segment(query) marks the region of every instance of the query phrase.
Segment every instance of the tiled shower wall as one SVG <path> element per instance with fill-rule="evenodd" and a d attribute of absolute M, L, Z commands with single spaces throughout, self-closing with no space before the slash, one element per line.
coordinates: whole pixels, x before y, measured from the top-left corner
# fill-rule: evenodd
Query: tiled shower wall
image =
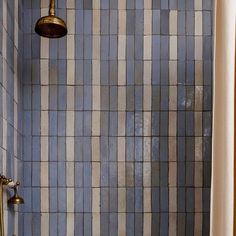
<path fill-rule="evenodd" d="M 24 209 L 24 236 L 106 235 L 147 235 L 175 236 L 209 235 L 209 218 L 211 159 L 212 59 L 212 0 L 66 0 L 57 0 L 57 14 L 68 22 L 68 37 L 52 40 L 41 38 L 34 33 L 34 25 L 39 16 L 47 14 L 48 1 L 24 0 L 24 83 L 23 88 L 24 110 L 24 195 L 26 203 Z"/>
<path fill-rule="evenodd" d="M 22 42 L 22 0 L 1 0 L 0 3 L 0 173 L 15 180 L 22 180 L 22 125 L 22 92 L 21 94 L 22 85 L 21 81 L 22 77 L 22 67 L 23 55 L 22 51 L 23 47 Z M 9 235 L 11 236 L 14 234 L 18 235 L 18 219 L 22 218 L 19 210 L 16 206 L 15 210 L 11 207 L 7 207 L 7 199 L 14 193 L 4 188 L 4 205 L 5 231 L 5 235 Z"/>

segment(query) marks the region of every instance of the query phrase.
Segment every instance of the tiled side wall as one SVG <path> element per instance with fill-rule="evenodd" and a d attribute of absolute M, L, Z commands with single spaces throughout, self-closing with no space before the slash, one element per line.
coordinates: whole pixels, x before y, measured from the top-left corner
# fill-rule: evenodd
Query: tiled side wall
<path fill-rule="evenodd" d="M 57 14 L 68 22 L 68 37 L 55 40 L 42 39 L 34 33 L 34 25 L 39 16 L 47 14 L 48 1 L 38 0 L 30 1 L 24 0 L 24 181 L 25 191 L 24 236 L 106 235 L 146 235 L 167 235 L 172 236 L 209 235 L 209 217 L 211 162 L 211 126 L 212 56 L 212 0 L 83 0 L 57 0 Z"/>
<path fill-rule="evenodd" d="M 23 55 L 22 51 L 23 47 L 22 42 L 22 0 L 0 0 L 0 173 L 12 179 L 22 181 L 22 111 L 22 90 L 22 67 Z M 23 222 L 19 221 L 22 219 L 22 215 L 17 207 L 15 209 L 7 205 L 7 200 L 14 192 L 4 189 L 4 205 L 5 235 L 9 235 L 12 236 L 14 234 L 18 235 L 19 229 Z"/>

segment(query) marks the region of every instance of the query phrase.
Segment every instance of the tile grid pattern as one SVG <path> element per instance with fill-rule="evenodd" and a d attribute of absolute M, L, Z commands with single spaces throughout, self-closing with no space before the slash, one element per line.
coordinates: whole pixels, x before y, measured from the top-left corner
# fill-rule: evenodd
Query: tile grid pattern
<path fill-rule="evenodd" d="M 21 0 L 9 1 L 4 0 L 0 2 L 0 102 L 0 173 L 8 177 L 22 181 L 22 123 L 21 125 L 22 117 L 21 83 L 22 77 L 22 61 L 23 57 L 22 48 L 22 19 L 21 15 L 22 11 L 22 4 Z M 7 202 L 10 192 L 8 194 L 4 187 L 3 197 L 4 201 L 5 234 L 8 235 L 18 234 L 20 232 L 21 218 L 21 208 L 15 208 L 15 212 L 7 206 Z"/>
<path fill-rule="evenodd" d="M 37 18 L 47 13 L 47 1 L 24 1 L 24 135 L 24 179 L 26 204 L 24 210 L 24 235 L 196 235 L 208 235 L 209 220 L 211 147 L 211 117 L 212 63 L 211 41 L 212 35 L 212 2 L 208 0 L 183 1 L 133 0 L 101 0 L 71 1 L 57 0 L 57 13 L 68 22 L 69 33 L 67 37 L 59 40 L 40 39 L 33 31 L 33 26 Z"/>

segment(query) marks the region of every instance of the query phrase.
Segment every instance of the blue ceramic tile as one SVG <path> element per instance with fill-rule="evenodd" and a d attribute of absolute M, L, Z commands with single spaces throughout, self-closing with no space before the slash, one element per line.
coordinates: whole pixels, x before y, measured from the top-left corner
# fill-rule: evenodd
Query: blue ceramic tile
<path fill-rule="evenodd" d="M 66 221 L 67 223 L 66 216 L 67 216 L 66 213 L 59 213 L 58 216 L 58 236 L 61 236 L 66 235 L 66 226 L 67 228 Z"/>
<path fill-rule="evenodd" d="M 134 138 L 132 137 L 127 137 L 126 140 L 127 144 L 126 145 L 126 161 L 133 161 L 134 159 Z"/>
<path fill-rule="evenodd" d="M 135 234 L 135 228 L 134 221 L 135 223 L 134 218 L 134 213 L 127 213 L 126 216 L 126 223 L 127 235 L 132 236 L 136 235 Z"/>
<path fill-rule="evenodd" d="M 160 216 L 160 235 L 168 235 L 168 229 L 169 223 L 168 225 L 169 220 L 168 213 L 161 213 Z"/>
<path fill-rule="evenodd" d="M 50 187 L 57 187 L 57 179 L 58 175 L 57 170 L 57 163 L 53 162 L 50 162 L 49 165 L 49 183 Z"/>
<path fill-rule="evenodd" d="M 103 162 L 105 163 L 101 163 L 101 187 L 104 187 L 109 185 L 109 175 L 108 177 L 109 173 L 109 166 L 107 162 Z"/>
<path fill-rule="evenodd" d="M 212 149 L 211 151 L 212 142 L 211 137 L 203 137 L 203 151 L 202 156 L 203 154 L 203 160 L 206 161 L 211 161 L 212 155 Z"/>
<path fill-rule="evenodd" d="M 127 86 L 126 91 L 126 107 L 127 111 L 134 111 L 135 105 L 135 91 L 134 86 Z"/>
<path fill-rule="evenodd" d="M 109 36 L 101 36 L 101 42 L 100 40 L 101 44 L 101 49 L 100 54 L 101 52 L 101 60 L 108 60 L 109 58 L 109 46 L 108 48 L 109 42 Z"/>
<path fill-rule="evenodd" d="M 139 35 L 136 35 L 135 38 L 135 59 L 138 60 L 142 60 L 143 58 L 143 36 Z M 142 61 L 141 62 L 142 64 Z"/>
<path fill-rule="evenodd" d="M 163 136 L 167 136 L 168 134 L 168 112 L 160 112 L 160 135 Z"/>
<path fill-rule="evenodd" d="M 67 87 L 65 86 L 58 86 L 58 109 L 61 110 L 66 110 L 66 105 L 67 91 Z"/>
<path fill-rule="evenodd" d="M 83 187 L 83 175 L 84 177 L 83 170 L 83 163 L 79 162 L 76 162 L 75 165 L 75 186 L 78 187 Z"/>
<path fill-rule="evenodd" d="M 177 178 L 177 183 L 179 187 L 184 187 L 185 185 L 185 181 L 186 177 L 185 174 L 186 170 L 185 166 L 185 162 L 178 162 L 177 165 L 177 173 L 178 171 Z"/>
<path fill-rule="evenodd" d="M 118 189 L 116 188 L 110 187 L 109 190 L 109 211 L 111 215 L 111 212 L 117 212 L 118 210 Z"/>
<path fill-rule="evenodd" d="M 101 78 L 100 76 L 101 80 L 101 85 L 109 85 L 109 64 L 107 60 L 104 60 L 100 62 Z M 109 44 L 105 45 L 103 46 L 106 46 L 108 49 L 107 45 Z"/>
<path fill-rule="evenodd" d="M 194 112 L 186 112 L 186 136 L 194 136 Z"/>
<path fill-rule="evenodd" d="M 169 9 L 173 10 L 177 10 L 178 6 L 178 0 L 170 0 L 169 3 Z"/>
<path fill-rule="evenodd" d="M 117 136 L 118 128 L 118 116 L 117 112 L 110 112 L 109 117 L 110 122 L 109 125 L 109 135 L 112 136 Z"/>
<path fill-rule="evenodd" d="M 167 187 L 168 185 L 168 166 L 166 162 L 162 162 L 161 164 L 160 162 L 160 186 L 163 187 Z"/>
<path fill-rule="evenodd" d="M 152 189 L 152 211 L 153 213 L 160 212 L 160 192 L 159 188 L 155 187 L 153 188 Z"/>
<path fill-rule="evenodd" d="M 49 210 L 52 214 L 52 212 L 57 212 L 58 208 L 58 203 L 57 198 L 58 200 L 57 188 L 49 188 Z"/>
<path fill-rule="evenodd" d="M 128 35 L 126 39 L 126 59 L 129 60 L 134 60 L 134 48 L 135 50 L 134 44 L 135 46 L 134 42 L 134 38 L 135 40 L 134 36 Z"/>
<path fill-rule="evenodd" d="M 110 86 L 110 100 L 109 98 L 110 102 L 110 109 L 108 110 L 113 111 L 117 111 L 118 103 L 118 93 L 117 88 L 118 90 L 117 86 Z"/>
<path fill-rule="evenodd" d="M 58 172 L 60 176 L 60 181 L 58 181 L 58 187 L 66 187 L 66 166 L 65 162 L 58 162 L 58 166 L 57 169 L 58 167 Z"/>
<path fill-rule="evenodd" d="M 40 138 L 38 137 L 33 137 L 32 140 L 33 147 L 31 148 L 33 148 L 32 153 L 32 161 L 40 161 Z"/>
<path fill-rule="evenodd" d="M 67 43 L 66 38 L 62 38 L 58 40 L 58 48 L 61 50 L 58 50 L 58 59 L 66 59 L 67 55 L 67 50 L 66 46 L 67 48 Z"/>
<path fill-rule="evenodd" d="M 52 236 L 58 233 L 58 227 L 57 229 L 58 223 L 58 215 L 55 213 L 50 213 L 49 216 L 49 226 L 50 224 L 49 231 L 49 235 Z"/>
<path fill-rule="evenodd" d="M 117 59 L 117 36 L 110 36 L 109 47 L 109 59 L 111 60 L 113 60 Z"/>
<path fill-rule="evenodd" d="M 92 158 L 91 147 L 92 147 L 91 142 L 91 138 L 89 137 L 84 137 L 83 140 L 83 161 L 86 162 L 90 162 Z"/>
<path fill-rule="evenodd" d="M 203 3 L 203 10 L 212 10 L 213 1 L 211 0 L 204 0 Z"/>
<path fill-rule="evenodd" d="M 194 35 L 194 11 L 186 11 L 186 34 L 189 35 Z"/>
<path fill-rule="evenodd" d="M 66 134 L 66 112 L 62 111 L 58 111 L 57 114 L 57 122 L 58 120 L 57 127 L 57 135 L 60 136 L 65 136 Z"/>
<path fill-rule="evenodd" d="M 186 216 L 186 234 L 189 235 L 194 235 L 194 220 L 195 216 L 194 218 L 194 213 L 187 213 Z"/>
<path fill-rule="evenodd" d="M 75 10 L 75 30 L 76 34 L 83 34 L 84 29 L 82 28 L 84 28 L 83 17 L 83 12 L 85 11 L 79 10 Z M 82 0 L 78 0 L 80 1 Z M 76 2 L 77 4 L 77 1 Z"/>
<path fill-rule="evenodd" d="M 91 60 L 92 58 L 92 36 L 90 35 L 85 35 L 84 38 L 84 59 L 87 60 Z"/>
<path fill-rule="evenodd" d="M 160 156 L 160 149 L 159 144 L 160 146 L 159 138 L 157 137 L 153 137 L 152 140 L 152 161 L 156 161 L 159 160 Z"/>
<path fill-rule="evenodd" d="M 80 214 L 75 214 L 75 235 L 82 236 L 83 236 L 83 214 L 79 213 Z"/>
<path fill-rule="evenodd" d="M 127 11 L 126 20 L 126 34 L 129 35 L 134 35 L 135 31 L 135 11 L 133 10 L 127 10 L 126 13 Z M 128 1 L 127 4 L 127 9 L 129 9 L 128 6 Z M 130 1 L 132 1 L 130 0 L 128 0 Z M 133 1 L 135 0 L 132 0 Z"/>
<path fill-rule="evenodd" d="M 126 208 L 127 212 L 134 212 L 135 206 L 135 193 L 134 188 L 132 188 L 128 187 L 127 189 L 126 187 Z"/>
<path fill-rule="evenodd" d="M 143 62 L 141 61 L 135 61 L 135 85 L 142 85 L 143 83 Z M 141 100 L 142 100 L 142 87 L 140 86 L 141 87 L 137 87 L 135 88 L 140 88 L 141 92 L 140 90 L 140 98 L 139 95 L 135 95 L 136 97 L 138 96 L 138 99 Z M 142 105 L 142 104 L 143 103 L 139 104 Z M 137 107 L 136 109 L 138 109 Z"/>
<path fill-rule="evenodd" d="M 31 186 L 31 183 L 32 179 L 31 181 L 32 171 L 31 162 L 24 162 L 23 165 L 23 176 L 24 186 L 27 187 Z"/>
<path fill-rule="evenodd" d="M 159 162 L 153 162 L 151 166 L 151 186 L 154 187 L 159 187 L 160 185 L 160 176 L 159 178 L 160 173 Z"/>
<path fill-rule="evenodd" d="M 58 211 L 61 212 L 65 212 L 66 214 L 67 203 L 66 193 L 67 194 L 66 188 L 58 188 Z"/>
<path fill-rule="evenodd" d="M 186 162 L 186 186 L 190 187 L 194 186 L 194 163 L 192 162 Z"/>
<path fill-rule="evenodd" d="M 117 213 L 110 213 L 109 216 L 109 235 L 112 236 L 117 236 L 118 234 L 118 218 Z"/>
<path fill-rule="evenodd" d="M 62 85 L 66 84 L 66 71 L 67 65 L 66 60 L 58 60 L 58 84 L 62 84 Z"/>
<path fill-rule="evenodd" d="M 86 163 L 86 161 L 83 165 L 83 173 L 84 187 L 91 187 L 92 183 L 92 170 L 91 163 Z"/>
<path fill-rule="evenodd" d="M 185 137 L 178 137 L 177 140 L 177 155 L 178 161 L 185 161 L 186 151 Z"/>
<path fill-rule="evenodd" d="M 86 111 L 82 114 L 84 115 L 83 119 L 84 123 L 84 128 L 83 130 L 84 136 L 91 136 L 91 131 L 92 133 L 91 129 L 92 129 L 91 125 L 92 119 L 91 121 L 92 117 L 90 116 L 92 116 L 91 112 L 87 111 Z"/>
<path fill-rule="evenodd" d="M 152 0 L 152 8 L 155 9 L 160 9 L 161 7 L 161 0 Z"/>
<path fill-rule="evenodd" d="M 186 137 L 186 160 L 189 161 L 194 161 L 195 151 L 195 141 L 194 137 Z"/>
<path fill-rule="evenodd" d="M 83 9 L 92 9 L 92 0 L 83 0 L 83 4 Z M 78 1 L 82 1 L 82 0 L 80 0 Z"/>
<path fill-rule="evenodd" d="M 83 11 L 84 17 L 84 35 L 87 35 L 92 33 L 92 11 L 90 10 L 85 10 Z M 85 1 L 88 2 L 90 1 Z"/>
<path fill-rule="evenodd" d="M 109 236 L 109 213 L 101 213 L 100 220 L 100 231 L 101 235 L 108 236 Z"/>
<path fill-rule="evenodd" d="M 85 60 L 83 61 L 84 63 L 83 73 L 84 77 L 84 85 L 91 85 L 92 83 L 92 61 L 90 60 Z"/>
<path fill-rule="evenodd" d="M 117 187 L 117 179 L 118 181 L 117 177 L 118 179 L 117 172 L 117 163 L 113 162 L 112 161 L 109 165 L 109 186 L 112 187 Z"/>
<path fill-rule="evenodd" d="M 85 188 L 83 189 L 84 199 L 84 212 L 89 212 L 87 213 L 91 212 L 92 208 L 92 192 L 91 188 Z"/>
<path fill-rule="evenodd" d="M 75 212 L 84 212 L 84 204 L 83 206 L 84 201 L 83 190 L 85 189 L 81 188 L 75 188 Z"/>
<path fill-rule="evenodd" d="M 186 100 L 186 87 L 181 85 L 178 85 L 177 90 L 178 94 L 177 95 L 178 99 L 177 97 L 178 100 L 177 101 L 178 110 L 185 110 Z"/>
<path fill-rule="evenodd" d="M 101 197 L 100 201 L 101 203 L 100 202 L 101 206 L 101 212 L 109 212 L 109 190 L 110 189 L 106 188 L 101 187 L 101 191 L 100 195 L 101 193 L 100 197 Z"/>
<path fill-rule="evenodd" d="M 118 83 L 118 64 L 117 60 L 110 60 L 109 63 L 109 84 L 112 85 L 117 85 Z"/>
<path fill-rule="evenodd" d="M 101 112 L 101 119 L 100 124 L 101 122 L 100 132 L 102 136 L 108 136 L 109 127 L 108 123 L 109 125 L 109 113 L 107 112 Z"/>
<path fill-rule="evenodd" d="M 144 27 L 144 14 L 143 10 L 136 10 L 135 13 L 135 35 L 143 35 Z M 143 7 L 143 4 L 142 6 L 140 5 L 139 7 L 142 7 L 142 8 L 139 9 L 143 9 Z M 140 2 L 144 0 L 139 0 Z M 137 9 L 137 4 L 136 7 Z M 141 49 L 140 50 L 141 52 Z"/>
<path fill-rule="evenodd" d="M 140 137 L 136 137 L 135 140 L 135 161 L 142 161 L 142 155 L 143 151 L 142 153 L 143 139 Z"/>
<path fill-rule="evenodd" d="M 57 137 L 49 137 L 49 160 L 52 161 L 56 161 L 57 159 Z"/>
<path fill-rule="evenodd" d="M 178 36 L 177 44 L 178 44 L 177 48 L 178 60 L 183 61 L 185 60 L 186 54 L 186 37 L 184 36 Z"/>
<path fill-rule="evenodd" d="M 134 83 L 134 77 L 135 69 L 134 67 L 135 65 L 133 60 L 127 60 L 126 63 L 126 75 L 127 85 L 133 85 Z M 133 56 L 132 53 L 131 55 Z"/>
<path fill-rule="evenodd" d="M 84 216 L 84 235 L 88 236 L 92 236 L 92 214 L 90 213 L 85 213 Z"/>
<path fill-rule="evenodd" d="M 143 212 L 143 189 L 141 187 L 137 188 L 136 186 L 135 191 L 135 212 L 141 212 L 139 213 Z"/>
<path fill-rule="evenodd" d="M 57 120 L 58 118 L 57 114 L 57 111 L 50 111 L 49 114 L 49 135 L 52 136 L 56 136 L 57 134 L 57 122 L 58 124 Z"/>
<path fill-rule="evenodd" d="M 178 188 L 177 192 L 178 196 L 177 201 L 177 211 L 180 212 L 185 212 L 186 198 L 185 198 L 186 196 L 185 191 L 186 193 L 186 189 L 184 188 Z"/>
<path fill-rule="evenodd" d="M 101 0 L 101 9 L 109 9 L 109 0 Z"/>
<path fill-rule="evenodd" d="M 116 34 L 115 35 L 118 33 L 118 11 L 116 10 L 110 10 L 110 15 L 109 30 L 110 35 Z M 114 4 L 112 3 L 116 1 L 116 6 L 117 4 L 117 0 L 113 0 L 113 2 L 110 1 L 110 4 Z M 117 9 L 117 6 L 116 7 Z"/>
<path fill-rule="evenodd" d="M 203 56 L 204 60 L 212 60 L 212 47 L 211 49 L 212 41 L 212 37 L 210 36 L 204 36 L 203 39 Z"/>
<path fill-rule="evenodd" d="M 24 215 L 24 234 L 25 236 L 29 236 L 32 235 L 32 213 L 27 213 L 25 214 Z"/>
<path fill-rule="evenodd" d="M 138 187 L 142 187 L 143 181 L 143 174 L 142 163 L 135 163 L 135 186 Z"/>
<path fill-rule="evenodd" d="M 33 162 L 32 165 L 32 185 L 33 187 L 37 186 L 36 187 L 40 186 L 40 162 Z"/>
<path fill-rule="evenodd" d="M 187 46 L 186 59 L 189 60 L 194 60 L 194 37 L 192 36 L 187 36 L 186 39 L 186 48 Z"/>
<path fill-rule="evenodd" d="M 195 66 L 193 61 L 187 61 L 186 67 L 187 65 L 186 72 L 186 84 L 189 85 L 194 85 L 195 73 Z"/>
<path fill-rule="evenodd" d="M 160 60 L 161 52 L 161 39 L 160 35 L 154 35 L 152 38 L 152 59 L 156 60 Z"/>
<path fill-rule="evenodd" d="M 76 137 L 75 140 L 75 161 L 82 161 L 83 159 L 83 138 L 81 137 Z"/>

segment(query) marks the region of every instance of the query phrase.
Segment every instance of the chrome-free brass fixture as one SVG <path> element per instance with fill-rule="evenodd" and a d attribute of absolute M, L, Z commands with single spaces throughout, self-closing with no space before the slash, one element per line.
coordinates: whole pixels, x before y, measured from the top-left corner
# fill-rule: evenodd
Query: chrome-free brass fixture
<path fill-rule="evenodd" d="M 3 201 L 3 186 L 8 186 L 6 187 L 10 188 L 14 190 L 14 196 L 9 199 L 8 202 L 10 204 L 23 204 L 24 202 L 23 198 L 18 195 L 17 188 L 20 184 L 19 182 L 14 183 L 13 180 L 2 175 L 0 175 L 0 236 L 4 236 L 4 224 Z"/>
<path fill-rule="evenodd" d="M 65 21 L 55 15 L 55 0 L 50 0 L 49 13 L 49 15 L 47 16 L 41 17 L 37 22 L 35 28 L 35 32 L 41 36 L 49 38 L 57 38 L 64 37 L 67 33 L 67 27 Z"/>
<path fill-rule="evenodd" d="M 20 184 L 18 181 L 12 186 L 10 186 L 8 187 L 11 188 L 14 190 L 14 195 L 9 199 L 8 200 L 8 204 L 24 204 L 24 200 L 20 195 L 19 197 L 18 191 L 17 189 Z M 8 184 L 10 185 L 10 183 Z"/>

